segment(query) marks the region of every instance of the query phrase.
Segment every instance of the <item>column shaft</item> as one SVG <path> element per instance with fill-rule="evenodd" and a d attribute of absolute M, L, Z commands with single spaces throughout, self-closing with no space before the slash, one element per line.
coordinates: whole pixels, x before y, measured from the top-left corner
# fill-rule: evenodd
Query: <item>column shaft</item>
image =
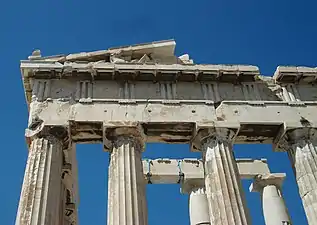
<path fill-rule="evenodd" d="M 262 195 L 262 199 L 263 211 L 265 222 L 266 225 L 272 225 L 281 224 L 290 225 L 291 223 L 285 204 L 279 189 L 274 185 L 268 185 L 264 187 L 263 186 Z"/>
<path fill-rule="evenodd" d="M 114 141 L 114 146 L 112 150 L 110 158 L 108 192 L 108 225 L 147 225 L 146 193 L 145 191 L 146 185 L 143 173 L 143 167 L 141 157 L 141 144 L 135 139 L 130 137 L 120 136 Z"/>
<path fill-rule="evenodd" d="M 215 138 L 209 138 L 203 145 L 203 150 L 205 153 L 205 179 L 206 191 L 209 204 L 210 216 L 211 224 L 216 225 L 245 225 L 249 223 L 249 218 L 245 203 L 242 187 L 240 181 L 238 169 L 232 151 L 232 144 L 228 141 Z"/>
<path fill-rule="evenodd" d="M 16 221 L 16 225 L 45 225 L 49 224 L 54 225 L 59 225 L 60 211 L 60 197 L 61 185 L 62 155 L 62 143 L 57 139 L 53 137 L 49 137 L 45 138 L 36 138 L 32 141 L 28 156 L 20 199 Z"/>
<path fill-rule="evenodd" d="M 302 140 L 292 145 L 292 149 L 289 153 L 290 159 L 292 161 L 297 182 L 300 196 L 302 200 L 304 208 L 308 221 L 309 225 L 317 225 L 317 141 Z"/>
<path fill-rule="evenodd" d="M 189 199 L 190 222 L 191 225 L 210 225 L 210 220 L 208 204 L 207 196 L 205 192 L 205 188 L 196 188 L 191 191 Z"/>

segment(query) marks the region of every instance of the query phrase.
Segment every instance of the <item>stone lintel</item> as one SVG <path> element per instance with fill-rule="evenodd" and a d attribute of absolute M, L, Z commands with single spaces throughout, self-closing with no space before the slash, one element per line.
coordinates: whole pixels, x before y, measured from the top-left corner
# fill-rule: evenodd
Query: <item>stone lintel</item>
<path fill-rule="evenodd" d="M 273 142 L 273 147 L 274 151 L 288 151 L 291 147 L 291 145 L 297 143 L 301 140 L 316 140 L 317 138 L 317 123 L 311 122 L 309 121 L 305 121 L 305 117 L 304 119 L 303 117 L 301 123 L 307 123 L 305 124 L 284 124 L 282 125 L 278 134 Z"/>
<path fill-rule="evenodd" d="M 277 187 L 279 189 L 283 188 L 282 187 L 283 182 L 286 176 L 286 173 L 272 173 L 270 174 L 260 174 L 256 176 L 255 175 L 254 182 L 250 185 L 249 190 L 251 192 L 261 192 L 264 187 L 269 185 L 273 185 Z"/>
<path fill-rule="evenodd" d="M 138 141 L 141 146 L 141 150 L 144 151 L 145 149 L 145 135 L 142 127 L 135 123 L 131 123 L 131 124 L 124 125 L 126 124 L 120 125 L 121 124 L 109 126 L 110 125 L 104 125 L 103 142 L 105 151 L 111 151 L 113 144 L 113 143 L 118 137 L 122 136 L 134 138 L 137 142 Z"/>
<path fill-rule="evenodd" d="M 240 123 L 238 122 L 227 122 L 217 121 L 212 124 L 196 124 L 196 131 L 192 142 L 191 143 L 191 151 L 196 152 L 201 151 L 202 145 L 203 142 L 208 138 L 213 138 L 225 141 L 233 142 L 235 138 L 239 132 L 240 127 Z"/>
<path fill-rule="evenodd" d="M 203 163 L 201 159 L 190 158 L 184 159 L 147 159 L 143 160 L 143 165 L 144 177 L 148 184 L 176 184 L 178 183 L 182 185 L 182 193 L 189 193 L 192 188 L 204 186 L 204 168 Z M 255 159 L 241 158 L 236 160 L 241 179 L 251 179 L 260 174 L 270 174 L 266 159 Z"/>
<path fill-rule="evenodd" d="M 270 172 L 269 165 L 268 167 L 267 159 L 253 159 L 245 158 L 247 159 L 241 158 L 237 158 L 236 161 L 239 173 L 240 173 L 240 178 L 243 179 L 250 179 L 254 178 L 257 174 L 269 174 Z"/>
<path fill-rule="evenodd" d="M 286 130 L 305 127 L 300 122 L 301 116 L 306 118 L 313 127 L 317 127 L 317 122 L 312 113 L 316 105 L 292 106 L 285 102 L 276 102 L 262 106 L 253 106 L 244 102 L 237 101 L 233 102 L 224 101 L 215 109 L 214 102 L 197 101 L 159 100 L 142 101 L 137 100 L 132 104 L 133 99 L 123 101 L 130 101 L 130 104 L 120 103 L 118 98 L 112 102 L 73 103 L 61 103 L 58 99 L 51 102 L 46 101 L 42 102 L 32 102 L 32 109 L 30 115 L 29 127 L 34 130 L 34 128 L 42 125 L 51 126 L 61 126 L 68 127 L 72 136 L 72 140 L 77 143 L 91 143 L 102 142 L 103 138 L 103 126 L 110 127 L 137 126 L 138 123 L 143 127 L 146 137 L 146 142 L 181 143 L 188 143 L 194 140 L 199 143 L 201 139 L 213 133 L 213 127 L 236 129 L 239 126 L 239 131 L 234 141 L 235 144 L 246 143 L 266 143 L 271 144 L 275 138 L 275 143 L 278 143 Z M 57 110 L 62 113 L 53 115 L 49 112 L 56 112 Z M 305 126 L 305 120 L 301 121 Z M 221 118 L 226 120 L 220 121 Z M 299 121 L 295 123 L 291 121 Z"/>

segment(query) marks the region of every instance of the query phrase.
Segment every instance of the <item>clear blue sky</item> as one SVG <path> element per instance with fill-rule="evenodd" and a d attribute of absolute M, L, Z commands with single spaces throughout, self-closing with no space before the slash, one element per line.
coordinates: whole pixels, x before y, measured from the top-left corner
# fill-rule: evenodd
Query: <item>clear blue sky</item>
<path fill-rule="evenodd" d="M 272 0 L 261 1 L 249 0 L 240 1 L 228 0 L 174 1 L 163 0 L 157 1 L 103 1 L 63 0 L 47 1 L 43 0 L 23 1 L 1 1 L 0 11 L 1 87 L 1 112 L 0 147 L 1 151 L 0 168 L 1 186 L 0 225 L 14 224 L 27 155 L 24 132 L 27 122 L 27 112 L 19 67 L 19 60 L 24 59 L 36 48 L 41 49 L 43 55 L 105 49 L 109 47 L 164 39 L 175 38 L 177 42 L 176 54 L 188 53 L 198 63 L 254 64 L 259 66 L 263 74 L 268 75 L 273 73 L 277 65 L 283 64 L 317 66 L 316 56 L 317 50 L 316 1 Z M 80 225 L 105 224 L 106 218 L 106 206 L 108 153 L 102 151 L 101 145 L 79 145 L 78 150 L 80 189 Z M 178 186 L 162 185 L 149 185 L 147 189 L 149 213 L 149 223 L 153 225 L 166 224 L 189 224 L 187 196 L 180 195 Z M 303 225 L 307 224 L 297 191 L 293 175 L 285 153 L 273 153 L 270 146 L 248 145 L 250 146 L 235 146 L 236 157 L 246 157 L 267 158 L 273 172 L 286 172 L 288 176 L 285 183 L 283 191 L 294 225 Z M 144 155 L 149 158 L 166 157 L 180 158 L 185 157 L 198 157 L 197 154 L 190 153 L 187 145 L 164 145 L 150 144 Z M 250 211 L 253 219 L 253 224 L 260 225 L 264 224 L 261 209 L 259 195 L 246 191 L 250 181 L 244 181 L 244 186 Z"/>

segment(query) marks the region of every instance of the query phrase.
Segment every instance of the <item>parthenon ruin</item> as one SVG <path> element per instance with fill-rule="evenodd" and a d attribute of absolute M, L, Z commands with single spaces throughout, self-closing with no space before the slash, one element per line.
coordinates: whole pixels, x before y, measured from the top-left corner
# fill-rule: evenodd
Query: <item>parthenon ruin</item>
<path fill-rule="evenodd" d="M 292 224 L 281 190 L 285 172 L 271 173 L 266 159 L 235 159 L 232 149 L 233 144 L 250 143 L 271 143 L 275 151 L 286 151 L 292 164 L 298 187 L 309 225 L 317 225 L 317 68 L 289 66 L 279 66 L 272 77 L 261 75 L 258 67 L 249 65 L 227 65 L 195 64 L 189 55 L 175 56 L 174 52 L 176 44 L 174 40 L 156 42 L 113 48 L 99 51 L 43 57 L 38 49 L 27 59 L 21 61 L 21 70 L 29 112 L 28 126 L 25 133 L 29 150 L 16 221 L 16 225 L 78 225 L 78 189 L 76 151 L 75 143 L 103 143 L 104 150 L 110 152 L 108 187 L 108 225 L 148 225 L 145 188 L 147 184 L 167 183 L 180 185 L 181 193 L 189 195 L 189 212 L 191 225 L 244 225 L 251 224 L 250 218 L 240 179 L 254 179 L 249 191 L 261 193 L 263 213 L 267 225 Z M 142 159 L 142 153 L 147 142 L 176 143 L 189 143 L 193 152 L 201 152 L 201 159 Z"/>

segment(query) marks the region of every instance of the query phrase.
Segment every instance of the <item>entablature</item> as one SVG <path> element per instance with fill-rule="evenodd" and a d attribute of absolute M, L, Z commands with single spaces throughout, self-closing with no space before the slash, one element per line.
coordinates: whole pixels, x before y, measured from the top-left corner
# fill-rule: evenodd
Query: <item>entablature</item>
<path fill-rule="evenodd" d="M 194 64 L 187 54 L 178 57 L 174 55 L 175 41 L 170 40 L 130 46 L 126 46 L 87 53 L 80 53 L 48 57 L 42 57 L 37 50 L 29 59 L 21 62 L 21 67 L 27 99 L 30 110 L 29 124 L 39 119 L 49 126 L 66 126 L 70 128 L 71 139 L 76 142 L 87 142 L 102 141 L 105 130 L 110 127 L 130 126 L 134 124 L 140 125 L 144 130 L 147 142 L 189 143 L 201 130 L 208 129 L 220 123 L 227 124 L 237 124 L 238 128 L 235 143 L 271 143 L 276 142 L 276 136 L 286 127 L 303 127 L 310 126 L 315 127 L 317 123 L 315 118 L 317 101 L 316 68 L 300 67 L 278 67 L 273 77 L 261 76 L 258 67 L 249 65 L 228 65 Z"/>

